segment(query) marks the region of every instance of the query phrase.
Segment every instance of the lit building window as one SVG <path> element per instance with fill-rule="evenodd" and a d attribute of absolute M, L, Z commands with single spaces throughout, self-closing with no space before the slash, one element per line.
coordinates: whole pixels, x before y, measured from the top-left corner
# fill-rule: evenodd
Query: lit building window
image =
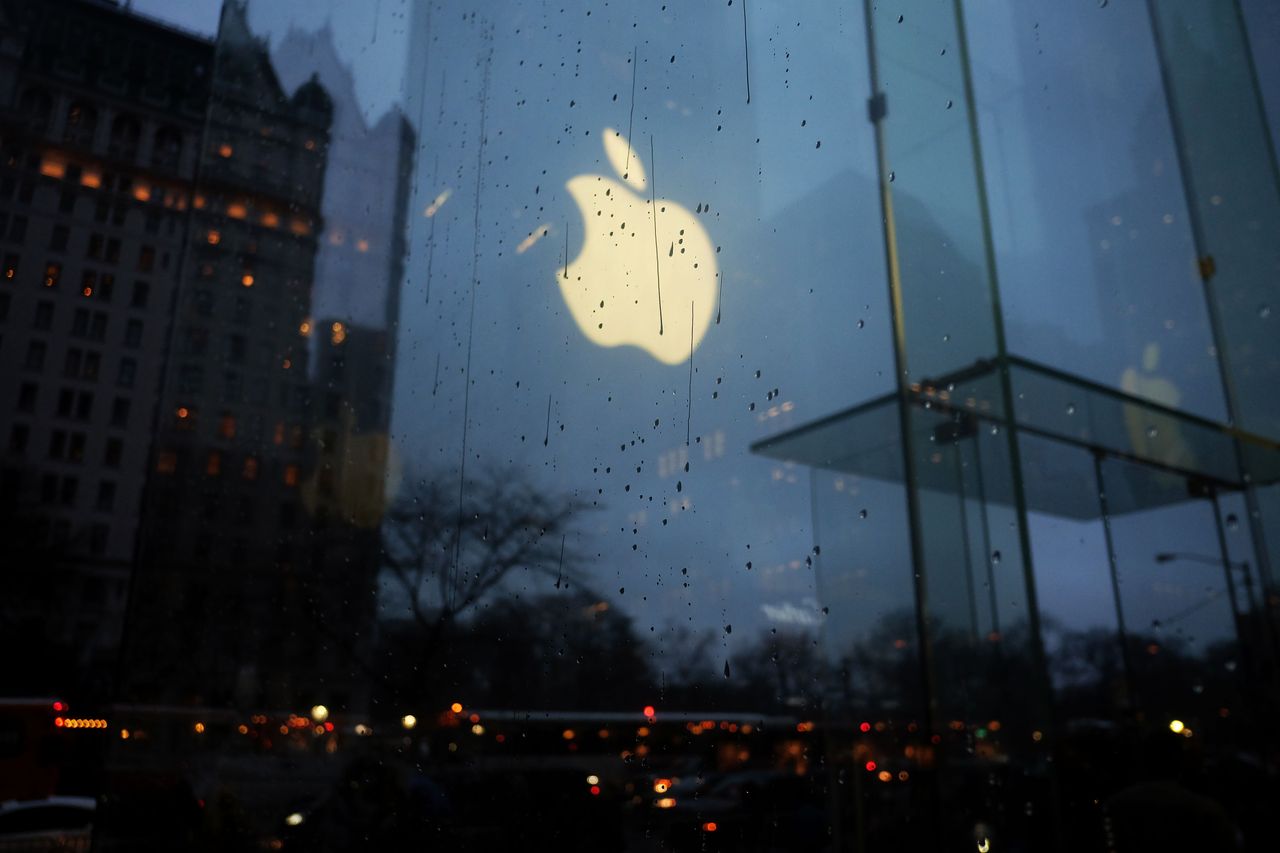
<path fill-rule="evenodd" d="M 247 214 L 247 207 L 242 203 L 236 202 L 228 205 L 226 209 L 227 216 L 237 219 L 244 219 Z"/>
<path fill-rule="evenodd" d="M 221 463 L 222 457 L 220 452 L 216 451 L 211 451 L 208 456 L 206 463 L 205 472 L 207 476 L 219 476 L 221 469 Z"/>
<path fill-rule="evenodd" d="M 219 231 L 215 229 L 210 229 L 207 234 L 207 242 L 211 245 L 218 245 L 221 240 L 221 235 Z"/>
<path fill-rule="evenodd" d="M 273 443 L 276 445 L 282 445 L 284 441 L 285 431 L 285 424 L 279 421 L 274 427 L 273 438 Z"/>
<path fill-rule="evenodd" d="M 263 213 L 260 218 L 260 221 L 263 226 L 271 228 L 275 228 L 279 226 L 279 217 L 276 213 L 268 211 Z"/>
<path fill-rule="evenodd" d="M 347 334 L 346 330 L 343 324 L 339 322 L 334 322 L 331 327 L 331 343 L 334 345 L 340 345 L 345 341 Z"/>
<path fill-rule="evenodd" d="M 59 280 L 61 274 L 62 268 L 61 264 L 54 262 L 49 262 L 46 266 L 44 279 L 43 283 L 45 287 L 55 287 Z"/>
<path fill-rule="evenodd" d="M 287 465 L 284 470 L 283 477 L 284 484 L 291 487 L 296 486 L 298 482 L 299 473 L 297 465 Z"/>
<path fill-rule="evenodd" d="M 218 154 L 223 158 L 229 158 L 233 155 L 234 151 L 233 147 L 227 143 L 222 143 L 218 149 Z"/>
<path fill-rule="evenodd" d="M 65 175 L 66 165 L 64 161 L 47 157 L 42 160 L 40 167 L 40 173 L 45 176 L 56 179 L 62 179 Z"/>
<path fill-rule="evenodd" d="M 158 473 L 167 474 L 171 474 L 175 472 L 177 464 L 177 457 L 175 452 L 171 451 L 161 451 L 158 456 L 156 469 Z"/>
<path fill-rule="evenodd" d="M 235 437 L 236 433 L 236 420 L 235 415 L 225 414 L 219 419 L 218 433 L 220 437 L 227 439 L 231 439 Z"/>
<path fill-rule="evenodd" d="M 253 456 L 247 456 L 244 460 L 242 471 L 242 478 L 246 480 L 252 481 L 257 479 L 259 470 L 259 460 Z"/>

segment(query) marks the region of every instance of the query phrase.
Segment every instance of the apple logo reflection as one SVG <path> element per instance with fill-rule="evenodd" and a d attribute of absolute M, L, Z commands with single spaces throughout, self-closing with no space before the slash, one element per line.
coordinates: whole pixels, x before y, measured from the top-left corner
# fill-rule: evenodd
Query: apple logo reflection
<path fill-rule="evenodd" d="M 671 201 L 641 194 L 649 185 L 641 159 L 621 133 L 608 127 L 604 133 L 604 151 L 621 181 L 601 175 L 585 174 L 573 177 L 565 186 L 582 214 L 584 233 L 580 253 L 556 272 L 561 292 L 577 325 L 591 342 L 601 347 L 636 346 L 666 365 L 681 364 L 697 348 L 711 323 L 717 298 L 717 269 L 714 249 L 704 228 L 690 210 Z"/>

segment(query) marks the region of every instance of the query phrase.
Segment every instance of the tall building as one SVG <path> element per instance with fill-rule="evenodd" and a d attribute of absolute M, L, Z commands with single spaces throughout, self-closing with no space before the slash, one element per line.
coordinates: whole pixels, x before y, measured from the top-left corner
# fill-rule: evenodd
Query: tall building
<path fill-rule="evenodd" d="M 210 88 L 214 46 L 180 31 L 88 0 L 4 1 L 0 6 L 0 251 L 0 432 L 3 436 L 3 498 L 8 538 L 22 558 L 6 565 L 4 582 L 14 609 L 36 602 L 34 634 L 11 621 L 5 627 L 44 645 L 44 656 L 21 655 L 32 666 L 19 681 L 32 689 L 70 689 L 70 670 L 80 670 L 82 683 L 100 684 L 120 632 L 131 565 L 136 555 L 142 498 L 156 404 L 166 353 Z M 23 670 L 23 659 L 14 658 L 9 673 Z"/>
<path fill-rule="evenodd" d="M 268 681 L 278 702 L 289 692 L 282 663 L 305 653 L 300 576 L 306 573 L 308 516 L 298 492 L 310 462 L 309 421 L 312 402 L 307 345 L 318 239 L 324 227 L 319 205 L 323 192 L 333 104 L 314 78 L 287 94 L 275 74 L 264 44 L 249 31 L 245 4 L 229 3 L 224 7 L 201 159 L 200 181 L 192 201 L 191 240 L 174 315 L 174 344 L 160 397 L 153 479 L 128 634 L 126 695 L 142 700 L 250 703 L 268 701 Z"/>

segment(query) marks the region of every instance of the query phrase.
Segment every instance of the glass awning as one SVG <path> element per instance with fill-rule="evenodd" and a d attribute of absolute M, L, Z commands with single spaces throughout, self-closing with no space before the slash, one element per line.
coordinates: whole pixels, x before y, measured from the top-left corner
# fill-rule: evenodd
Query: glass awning
<path fill-rule="evenodd" d="M 969 443 L 980 454 L 984 439 L 1008 427 L 1108 457 L 1132 460 L 1155 470 L 1142 477 L 1108 481 L 1108 505 L 1112 513 L 1132 512 L 1183 501 L 1211 490 L 1226 491 L 1243 489 L 1246 475 L 1256 486 L 1280 482 L 1280 443 L 1098 384 L 1016 356 L 982 361 L 953 374 L 914 385 L 904 394 L 889 393 L 752 444 L 752 451 L 769 458 L 891 482 L 904 480 L 901 436 L 904 422 L 909 423 L 919 461 L 915 468 L 921 489 L 953 492 L 957 477 L 934 449 L 940 445 Z M 1027 490 L 1029 510 L 1082 519 L 1098 517 L 1100 511 L 1096 496 L 1074 488 L 1054 489 L 1051 484 L 1078 476 L 1079 458 L 1071 454 L 1023 454 L 1023 479 L 1035 478 L 1037 488 Z M 1012 503 L 1011 484 L 993 477 L 986 485 L 986 499 L 998 503 Z M 1007 369 L 1015 404 L 1011 418 L 1002 411 L 999 370 Z"/>

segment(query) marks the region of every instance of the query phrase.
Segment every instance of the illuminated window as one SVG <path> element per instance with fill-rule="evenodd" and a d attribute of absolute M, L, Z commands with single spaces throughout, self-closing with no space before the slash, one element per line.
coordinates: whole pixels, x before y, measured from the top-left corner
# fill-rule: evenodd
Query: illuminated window
<path fill-rule="evenodd" d="M 275 426 L 273 432 L 273 443 L 276 445 L 282 445 L 284 441 L 285 431 L 285 424 L 279 421 Z"/>
<path fill-rule="evenodd" d="M 234 415 L 228 414 L 223 414 L 220 418 L 218 428 L 218 435 L 223 438 L 228 439 L 234 438 L 236 434 L 236 419 Z"/>
<path fill-rule="evenodd" d="M 55 262 L 48 262 L 46 266 L 43 283 L 45 287 L 51 287 L 56 286 L 60 278 L 62 270 L 62 264 Z"/>
<path fill-rule="evenodd" d="M 218 149 L 218 155 L 223 158 L 229 158 L 233 155 L 234 151 L 233 147 L 228 143 L 222 143 Z"/>
<path fill-rule="evenodd" d="M 60 179 L 64 177 L 66 169 L 66 165 L 63 160 L 47 157 L 42 160 L 40 167 L 40 174 L 44 176 L 56 179 Z"/>
<path fill-rule="evenodd" d="M 259 460 L 253 456 L 245 457 L 242 469 L 242 478 L 251 481 L 256 480 L 259 472 Z"/>
<path fill-rule="evenodd" d="M 207 242 L 211 245 L 218 245 L 221 240 L 221 235 L 219 231 L 215 229 L 210 229 L 207 234 Z"/>
<path fill-rule="evenodd" d="M 227 205 L 226 212 L 229 217 L 237 219 L 244 219 L 247 215 L 247 207 L 242 203 L 237 202 Z"/>
<path fill-rule="evenodd" d="M 221 453 L 217 451 L 213 451 L 209 453 L 206 461 L 205 472 L 207 476 L 217 476 L 220 474 L 222 457 Z"/>
<path fill-rule="evenodd" d="M 276 213 L 267 211 L 261 215 L 260 221 L 263 226 L 270 228 L 275 228 L 279 226 L 279 217 Z"/>
<path fill-rule="evenodd" d="M 297 485 L 299 473 L 297 465 L 287 465 L 284 470 L 283 479 L 284 485 L 292 487 Z"/>
<path fill-rule="evenodd" d="M 331 343 L 334 345 L 340 345 L 345 341 L 347 333 L 343 324 L 339 322 L 334 322 L 331 327 Z"/>
<path fill-rule="evenodd" d="M 177 463 L 177 456 L 175 452 L 171 451 L 161 451 L 158 455 L 156 468 L 157 472 L 164 474 L 171 474 L 176 471 Z"/>
<path fill-rule="evenodd" d="M 0 266 L 0 275 L 6 280 L 11 280 L 15 278 L 18 268 L 19 258 L 16 254 L 8 253 L 3 256 L 3 262 Z"/>

